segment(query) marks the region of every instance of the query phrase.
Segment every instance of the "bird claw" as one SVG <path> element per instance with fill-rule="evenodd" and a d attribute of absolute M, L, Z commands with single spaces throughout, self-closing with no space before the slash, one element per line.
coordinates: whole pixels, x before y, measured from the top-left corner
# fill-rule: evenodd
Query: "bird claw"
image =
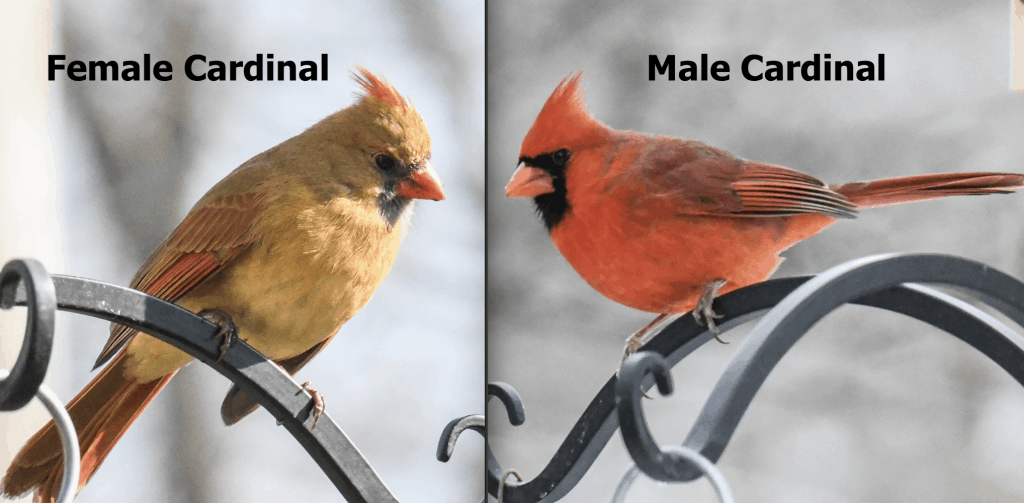
<path fill-rule="evenodd" d="M 325 411 L 325 399 L 321 393 L 311 387 L 311 381 L 307 381 L 301 385 L 302 389 L 306 391 L 311 395 L 313 402 L 313 413 L 314 417 L 313 422 L 310 428 L 311 432 L 314 429 L 320 417 Z"/>
<path fill-rule="evenodd" d="M 637 352 L 639 348 L 643 345 L 643 341 L 638 338 L 634 335 L 627 340 L 622 359 L 616 373 L 616 379 L 620 376 L 624 368 L 625 362 L 628 357 Z M 651 397 L 647 395 L 645 391 L 641 390 L 641 393 L 644 398 L 650 399 Z"/>
<path fill-rule="evenodd" d="M 215 362 L 218 363 L 222 361 L 230 347 L 234 345 L 238 339 L 238 328 L 234 323 L 230 315 L 219 309 L 202 310 L 198 315 L 207 321 L 218 326 L 219 330 L 214 334 L 212 338 L 221 338 L 222 342 L 219 351 L 219 355 Z"/>
<path fill-rule="evenodd" d="M 636 353 L 643 344 L 642 337 L 636 337 L 639 332 L 627 339 L 620 364 L 616 372 L 616 377 L 620 376 L 626 360 L 630 356 Z"/>
<path fill-rule="evenodd" d="M 727 281 L 719 279 L 713 281 L 706 285 L 702 294 L 698 301 L 697 305 L 691 313 L 694 318 L 696 323 L 701 326 L 707 326 L 708 330 L 719 343 L 729 344 L 720 338 L 721 330 L 717 325 L 714 320 L 723 318 L 723 316 L 714 312 L 712 307 L 714 299 L 717 295 L 719 289 L 727 283 Z"/>
<path fill-rule="evenodd" d="M 622 359 L 616 373 L 616 379 L 620 376 L 624 368 L 625 362 L 628 357 L 634 354 L 644 345 L 654 329 L 659 327 L 671 315 L 665 314 L 661 314 L 645 327 L 635 333 L 627 339 Z M 645 391 L 641 390 L 642 396 L 647 399 L 651 398 Z"/>
<path fill-rule="evenodd" d="M 616 374 L 616 378 L 620 375 L 626 359 L 631 355 L 637 352 L 647 341 L 650 332 L 659 326 L 670 315 L 666 314 L 661 314 L 650 323 L 633 334 L 627 339 L 622 360 Z"/>

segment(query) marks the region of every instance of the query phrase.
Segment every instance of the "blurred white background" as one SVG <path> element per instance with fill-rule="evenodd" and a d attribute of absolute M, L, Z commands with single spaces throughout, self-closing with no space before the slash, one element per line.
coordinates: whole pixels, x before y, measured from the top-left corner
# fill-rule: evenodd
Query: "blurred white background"
<path fill-rule="evenodd" d="M 443 426 L 454 417 L 482 412 L 484 249 L 483 185 L 484 9 L 478 2 L 338 2 L 307 0 L 292 2 L 228 2 L 107 0 L 89 3 L 2 2 L 4 32 L 0 156 L 0 261 L 25 255 L 41 258 L 52 271 L 126 285 L 145 258 L 207 189 L 241 163 L 353 102 L 357 86 L 348 76 L 356 63 L 387 79 L 417 107 L 432 135 L 434 164 L 445 185 L 447 201 L 417 204 L 413 224 L 392 273 L 366 308 L 350 321 L 327 349 L 297 375 L 325 394 L 329 411 L 401 501 L 471 501 L 481 496 L 482 440 L 477 434 L 465 435 L 449 464 L 438 463 L 433 454 Z M 179 374 L 122 439 L 77 501 L 247 502 L 340 500 L 338 492 L 293 438 L 262 409 L 232 428 L 223 427 L 218 407 L 230 383 L 202 364 L 192 364 Z M 182 65 L 187 56 L 198 53 L 219 60 L 249 60 L 272 52 L 277 60 L 318 60 L 328 52 L 331 71 L 327 82 L 193 82 L 185 78 Z M 108 334 L 106 323 L 76 315 L 61 314 L 48 383 L 67 401 L 93 376 L 88 370 Z M 72 82 L 62 75 L 51 85 L 46 83 L 46 54 L 66 54 L 69 60 L 140 60 L 146 52 L 175 65 L 171 82 Z M 3 466 L 45 419 L 36 404 L 33 412 L 3 415 L 7 440 Z M 15 311 L 0 313 L 6 356 L 16 355 L 23 327 L 22 314 Z"/>
<path fill-rule="evenodd" d="M 1024 95 L 1010 92 L 1008 2 L 960 2 L 955 0 L 714 2 L 710 1 L 491 2 L 488 11 L 488 380 L 512 383 L 525 399 L 527 423 L 511 428 L 497 400 L 488 407 L 491 445 L 498 459 L 530 480 L 537 476 L 587 405 L 618 365 L 625 338 L 654 317 L 608 301 L 584 283 L 554 248 L 530 201 L 504 198 L 503 189 L 515 167 L 520 143 L 552 90 L 570 72 L 582 70 L 590 112 L 612 127 L 702 140 L 742 157 L 787 166 L 835 183 L 925 173 L 984 170 L 1024 172 Z M 785 357 L 756 397 L 719 464 L 732 484 L 738 502 L 1024 502 L 1024 480 L 1019 476 L 1024 457 L 1024 390 L 994 364 L 951 336 L 917 322 L 868 308 L 845 307 L 824 320 Z M 1024 194 L 943 200 L 865 211 L 855 221 L 843 221 L 789 250 L 777 276 L 813 274 L 856 257 L 885 252 L 950 253 L 987 263 L 1017 277 L 1024 277 Z M 660 442 L 680 443 L 749 326 L 725 335 L 732 345 L 708 344 L 675 368 L 676 395 L 645 402 L 652 428 Z M 779 60 L 809 60 L 816 52 L 854 61 L 886 54 L 885 82 L 748 82 L 739 75 L 739 62 L 752 53 Z M 703 53 L 730 62 L 733 76 L 729 82 L 648 81 L 648 54 L 695 60 Z M 629 462 L 618 433 L 583 480 L 563 501 L 606 501 Z M 707 481 L 680 486 L 638 482 L 628 501 L 715 501 Z"/>

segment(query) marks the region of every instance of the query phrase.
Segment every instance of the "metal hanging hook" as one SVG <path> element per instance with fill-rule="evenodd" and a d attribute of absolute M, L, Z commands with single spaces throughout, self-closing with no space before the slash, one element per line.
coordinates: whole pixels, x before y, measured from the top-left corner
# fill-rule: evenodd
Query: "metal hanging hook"
<path fill-rule="evenodd" d="M 0 309 L 8 310 L 17 304 L 20 285 L 23 289 L 24 304 L 27 309 L 26 327 L 25 334 L 17 361 L 11 370 L 0 369 L 0 411 L 16 411 L 27 405 L 33 396 L 39 398 L 54 420 L 61 438 L 63 453 L 63 478 L 57 499 L 58 503 L 71 503 L 77 491 L 80 471 L 80 455 L 77 435 L 74 425 L 63 404 L 52 390 L 43 383 L 51 356 L 57 305 L 57 298 L 53 280 L 42 264 L 34 259 L 15 259 L 6 263 L 0 271 Z"/>
<path fill-rule="evenodd" d="M 519 426 L 525 422 L 525 408 L 521 399 L 515 388 L 505 382 L 496 382 L 487 384 L 487 393 L 486 402 L 493 398 L 498 398 L 505 408 L 509 421 L 514 426 Z M 521 483 L 522 479 L 516 471 L 512 469 L 507 470 L 499 463 L 491 450 L 490 446 L 485 440 L 487 482 L 486 491 L 502 501 L 506 499 L 507 477 L 513 473 Z"/>
<path fill-rule="evenodd" d="M 448 462 L 454 452 L 455 446 L 462 432 L 468 429 L 476 431 L 486 440 L 486 434 L 485 427 L 486 423 L 484 415 L 468 415 L 463 417 L 454 419 L 448 423 L 442 432 L 436 452 L 436 458 L 442 462 Z M 481 502 L 486 502 L 486 494 Z"/>
<path fill-rule="evenodd" d="M 503 404 L 508 415 L 509 422 L 514 426 L 522 425 L 525 421 L 525 408 L 523 402 L 518 393 L 511 385 L 503 382 L 495 382 L 487 384 L 487 401 L 492 397 L 498 398 Z"/>
<path fill-rule="evenodd" d="M 877 255 L 847 262 L 831 268 L 808 281 L 788 295 L 761 319 L 744 340 L 721 376 L 683 444 L 698 451 L 714 462 L 720 458 L 754 397 L 778 362 L 815 323 L 838 307 L 851 302 L 884 308 L 911 316 L 939 328 L 971 345 L 999 365 L 1024 386 L 1024 338 L 1001 321 L 966 302 L 915 282 L 926 282 L 961 287 L 1018 322 L 1024 318 L 1024 283 L 983 264 L 961 258 L 941 255 Z M 699 477 L 699 472 L 691 471 L 681 477 L 687 479 Z"/>
<path fill-rule="evenodd" d="M 442 432 L 438 445 L 436 453 L 436 458 L 442 462 L 448 462 L 454 452 L 455 446 L 459 437 L 465 429 L 470 429 L 479 433 L 483 436 L 486 436 L 485 427 L 485 417 L 482 415 L 468 415 L 463 417 L 454 419 L 446 425 Z"/>
<path fill-rule="evenodd" d="M 939 283 L 959 286 L 1020 324 L 1024 324 L 1024 283 L 979 262 L 949 256 L 908 254 L 871 256 L 841 264 L 813 278 L 783 278 L 750 286 L 716 298 L 716 312 L 725 316 L 719 325 L 724 331 L 771 311 L 740 346 L 738 355 L 719 383 L 684 444 L 714 462 L 720 458 L 749 403 L 776 362 L 813 323 L 843 303 L 869 306 L 904 314 L 942 329 L 976 348 L 1024 386 L 1024 338 L 993 317 L 963 301 L 913 282 Z M 613 376 L 593 399 L 547 465 L 536 478 L 505 489 L 504 499 L 511 503 L 528 503 L 560 500 L 580 481 L 619 426 L 615 397 L 617 379 Z M 668 325 L 637 353 L 657 353 L 665 358 L 666 365 L 673 366 L 712 338 L 710 334 L 686 316 Z M 495 496 L 504 470 L 487 447 L 488 492 Z M 703 474 L 692 465 L 682 477 L 687 481 Z M 783 327 L 776 336 L 765 335 Z"/>
<path fill-rule="evenodd" d="M 673 383 L 669 367 L 662 356 L 649 352 L 641 352 L 630 356 L 623 364 L 616 387 L 616 404 L 621 434 L 628 451 L 636 466 L 651 478 L 661 481 L 670 481 L 681 480 L 683 475 L 697 468 L 685 458 L 662 451 L 650 432 L 642 407 L 643 385 L 645 380 L 649 375 L 653 377 L 660 393 L 665 397 L 673 392 Z"/>
<path fill-rule="evenodd" d="M 39 278 L 50 278 L 39 263 L 29 260 L 8 262 L 0 273 L 0 306 L 27 305 L 30 312 L 28 334 L 36 334 L 22 345 L 22 354 L 9 379 L 4 381 L 2 397 L 15 393 L 20 398 L 25 394 L 9 383 L 33 376 L 41 382 L 47 363 L 38 361 L 38 351 L 45 348 L 48 355 L 52 333 L 52 307 L 111 321 L 137 329 L 168 343 L 202 361 L 230 379 L 277 418 L 320 467 L 348 502 L 391 502 L 398 501 L 348 437 L 328 415 L 321 417 L 315 431 L 308 428 L 313 419 L 308 396 L 284 370 L 241 340 L 219 361 L 219 343 L 212 337 L 219 327 L 178 306 L 134 290 L 91 280 L 60 275 L 52 275 L 52 286 L 47 290 Z M 32 281 L 17 282 L 9 270 L 24 277 L 31 277 Z M 41 339 L 48 344 L 28 344 Z M 19 366 L 23 360 L 29 363 L 23 367 Z M 33 386 L 28 398 L 36 391 Z M 50 338 L 40 338 L 48 332 Z"/>

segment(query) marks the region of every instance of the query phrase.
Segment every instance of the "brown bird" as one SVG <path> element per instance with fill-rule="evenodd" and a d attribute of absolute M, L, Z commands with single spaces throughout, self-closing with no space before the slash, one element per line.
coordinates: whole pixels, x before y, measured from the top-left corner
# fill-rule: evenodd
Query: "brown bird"
<path fill-rule="evenodd" d="M 661 315 L 627 340 L 626 356 L 641 347 L 648 333 L 671 315 L 690 312 L 716 334 L 712 302 L 715 296 L 768 279 L 782 261 L 779 253 L 843 218 L 853 218 L 860 209 L 950 196 L 1008 193 L 1024 186 L 1024 174 L 982 172 L 923 175 L 830 186 L 813 177 L 788 168 L 741 159 L 725 151 L 697 141 L 615 130 L 595 120 L 586 110 L 579 74 L 564 80 L 549 97 L 521 145 L 519 166 L 505 190 L 509 197 L 532 197 L 556 247 L 587 283 L 608 298 L 629 307 Z"/>
<path fill-rule="evenodd" d="M 443 200 L 442 186 L 430 162 L 430 137 L 420 115 L 386 82 L 363 70 L 356 79 L 365 92 L 353 105 L 326 118 L 304 132 L 250 159 L 213 187 L 154 252 L 133 279 L 131 287 L 204 315 L 238 336 L 293 374 L 311 360 L 370 298 L 391 268 L 407 226 L 413 199 Z M 193 358 L 154 337 L 114 324 L 96 366 L 114 358 L 67 406 L 78 433 L 82 457 L 80 491 L 132 422 L 181 367 Z M 23 447 L 3 478 L 3 495 L 16 496 L 35 488 L 37 501 L 52 502 L 59 490 L 63 463 L 59 437 L 52 420 Z M 221 411 L 226 424 L 233 424 L 259 406 L 235 386 L 226 398 Z"/>

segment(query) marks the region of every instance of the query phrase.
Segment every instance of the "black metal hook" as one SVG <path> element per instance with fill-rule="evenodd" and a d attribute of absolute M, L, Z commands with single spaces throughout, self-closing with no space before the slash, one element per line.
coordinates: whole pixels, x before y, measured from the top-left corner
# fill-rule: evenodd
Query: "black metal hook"
<path fill-rule="evenodd" d="M 720 325 L 725 331 L 757 316 L 779 303 L 760 323 L 754 332 L 766 338 L 765 326 L 784 326 L 786 333 L 802 333 L 825 314 L 841 304 L 851 303 L 876 307 L 910 316 L 949 332 L 974 346 L 1024 385 L 1024 339 L 996 319 L 962 301 L 923 286 L 903 283 L 923 282 L 959 285 L 1017 322 L 1024 322 L 1024 285 L 1012 277 L 976 262 L 942 255 L 882 255 L 847 262 L 813 278 L 791 278 L 769 281 L 732 292 L 716 300 L 716 312 L 724 316 Z M 614 413 L 616 378 L 612 377 L 589 405 L 549 463 L 535 479 L 506 489 L 505 501 L 518 502 L 555 501 L 565 496 L 587 471 L 619 425 L 619 417 Z M 718 460 L 747 406 L 772 367 L 796 339 L 781 339 L 765 346 L 763 352 L 751 351 L 748 346 L 756 344 L 753 332 L 742 345 L 734 363 L 740 362 L 724 375 L 701 415 L 685 444 L 713 462 Z M 640 351 L 664 355 L 666 365 L 673 366 L 712 337 L 689 317 L 683 317 L 670 324 Z M 488 448 L 488 493 L 495 494 L 502 469 Z M 693 468 L 684 473 L 664 480 L 692 480 L 701 474 Z M 652 382 L 645 378 L 640 388 L 647 389 Z M 744 385 L 727 385 L 742 377 Z"/>
<path fill-rule="evenodd" d="M 525 422 L 525 408 L 522 400 L 517 391 L 509 384 L 502 382 L 495 382 L 487 384 L 487 400 L 493 397 L 498 398 L 503 404 L 507 412 L 509 422 L 514 426 L 519 426 Z"/>
<path fill-rule="evenodd" d="M 470 429 L 479 433 L 483 436 L 486 436 L 485 429 L 485 417 L 482 415 L 468 415 L 463 417 L 454 419 L 447 424 L 443 430 L 439 441 L 436 453 L 436 458 L 442 462 L 448 462 L 453 454 L 458 438 L 466 429 Z"/>
<path fill-rule="evenodd" d="M 0 272 L 0 309 L 8 310 L 15 305 L 19 284 L 28 293 L 26 330 L 18 358 L 8 377 L 0 381 L 0 411 L 13 411 L 24 407 L 35 395 L 46 374 L 51 354 L 57 305 L 55 287 L 49 274 L 41 263 L 33 259 L 14 259 L 5 264 Z"/>
<path fill-rule="evenodd" d="M 525 421 L 525 408 L 522 400 L 515 388 L 505 382 L 495 382 L 487 384 L 487 402 L 493 397 L 498 398 L 504 406 L 510 423 L 514 426 L 522 425 Z M 503 486 L 502 481 L 507 472 L 497 460 L 492 451 L 489 444 L 486 444 L 486 451 L 487 491 L 497 498 L 500 491 L 502 497 L 508 502 L 507 493 L 508 486 Z"/>
<path fill-rule="evenodd" d="M 616 385 L 617 414 L 624 442 L 630 455 L 637 467 L 646 474 L 659 473 L 658 480 L 674 480 L 693 468 L 687 461 L 672 454 L 662 451 L 649 430 L 641 404 L 643 397 L 644 380 L 649 376 L 653 377 L 662 396 L 669 396 L 673 391 L 673 380 L 670 372 L 671 368 L 659 354 L 648 352 L 640 352 L 629 356 L 623 364 Z"/>
<path fill-rule="evenodd" d="M 785 298 L 761 320 L 743 342 L 716 385 L 683 445 L 698 451 L 714 463 L 718 460 L 750 403 L 770 372 L 792 346 L 821 318 L 845 303 L 865 298 L 886 302 L 884 306 L 868 303 L 906 314 L 946 331 L 977 349 L 1024 385 L 1024 338 L 995 318 L 959 299 L 914 283 L 925 282 L 956 286 L 981 294 L 994 301 L 995 307 L 1014 320 L 1024 319 L 1024 284 L 1005 274 L 977 262 L 955 257 L 936 255 L 881 255 L 852 261 L 829 269 L 807 282 Z M 674 480 L 691 480 L 700 476 L 698 471 L 691 470 Z M 902 295 L 892 295 L 900 284 L 905 291 Z"/>
<path fill-rule="evenodd" d="M 468 415 L 463 417 L 454 419 L 448 423 L 442 432 L 436 454 L 437 459 L 442 462 L 449 461 L 457 441 L 462 432 L 469 428 L 476 431 L 486 438 L 485 427 L 485 415 Z M 525 420 L 525 410 L 518 394 L 514 388 L 506 383 L 496 382 L 487 385 L 487 401 L 492 397 L 497 397 L 504 405 L 507 411 L 510 422 L 517 426 L 522 424 Z"/>
<path fill-rule="evenodd" d="M 462 432 L 469 428 L 483 435 L 486 443 L 486 420 L 484 415 L 469 415 L 461 418 L 457 418 L 449 422 L 442 432 L 436 452 L 436 456 L 439 461 L 446 462 L 450 459 L 457 441 Z M 525 410 L 517 392 L 513 387 L 505 383 L 498 382 L 487 385 L 487 402 L 492 397 L 498 397 L 505 407 L 512 425 L 521 425 L 525 420 Z M 488 447 L 487 454 L 488 461 L 487 466 L 491 466 L 492 456 Z M 485 495 L 483 501 L 487 500 Z"/>
<path fill-rule="evenodd" d="M 323 414 L 314 429 L 310 430 L 313 414 L 308 414 L 311 396 L 282 369 L 243 341 L 238 341 L 219 362 L 219 342 L 212 336 L 219 330 L 217 326 L 190 312 L 177 306 L 134 290 L 91 280 L 52 274 L 53 285 L 49 291 L 33 282 L 22 282 L 12 296 L 10 285 L 15 281 L 6 275 L 6 265 L 3 286 L 3 306 L 16 305 L 39 306 L 39 316 L 30 319 L 25 340 L 34 340 L 52 333 L 52 308 L 49 319 L 43 316 L 48 301 L 58 309 L 79 313 L 125 325 L 152 335 L 204 362 L 235 383 L 270 412 L 292 435 L 317 463 L 348 502 L 393 502 L 397 501 L 383 482 L 351 441 L 327 413 Z M 45 273 L 41 265 L 37 268 L 17 269 L 24 266 L 12 265 L 25 277 L 43 278 Z M 38 368 L 33 360 L 27 367 L 34 369 L 33 375 L 45 374 L 45 362 Z"/>
<path fill-rule="evenodd" d="M 615 384 L 618 380 L 613 376 L 601 389 L 582 414 L 545 468 L 533 479 L 505 490 L 504 501 L 516 503 L 532 503 L 542 501 L 557 501 L 566 495 L 587 472 L 618 427 L 615 403 Z M 726 315 L 718 324 L 725 331 L 760 314 L 774 305 L 809 278 L 804 277 L 773 280 L 732 292 L 716 300 L 716 312 Z M 696 324 L 692 317 L 681 317 L 665 327 L 641 350 L 666 355 L 671 366 L 712 338 L 706 329 Z M 501 477 L 505 470 L 495 457 L 489 444 L 487 450 L 487 489 L 489 494 L 496 497 Z M 506 384 L 498 383 L 510 389 Z"/>

